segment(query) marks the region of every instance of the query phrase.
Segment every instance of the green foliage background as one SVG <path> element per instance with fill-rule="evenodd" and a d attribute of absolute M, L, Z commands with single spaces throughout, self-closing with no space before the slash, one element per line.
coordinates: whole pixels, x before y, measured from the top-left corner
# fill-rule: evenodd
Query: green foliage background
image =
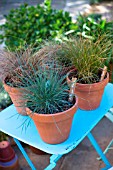
<path fill-rule="evenodd" d="M 6 19 L 6 23 L 0 27 L 0 30 L 4 31 L 1 33 L 0 38 L 2 43 L 4 41 L 6 46 L 11 48 L 10 49 L 12 50 L 19 49 L 25 44 L 30 45 L 35 44 L 36 48 L 44 39 L 53 39 L 59 40 L 64 34 L 70 30 L 76 30 L 77 28 L 76 24 L 73 23 L 71 18 L 68 12 L 64 12 L 63 10 L 56 10 L 51 8 L 51 0 L 45 0 L 43 6 L 41 5 L 37 5 L 36 7 L 32 6 L 28 6 L 27 4 L 22 5 L 18 8 L 16 9 L 12 9 L 9 14 L 5 17 Z"/>

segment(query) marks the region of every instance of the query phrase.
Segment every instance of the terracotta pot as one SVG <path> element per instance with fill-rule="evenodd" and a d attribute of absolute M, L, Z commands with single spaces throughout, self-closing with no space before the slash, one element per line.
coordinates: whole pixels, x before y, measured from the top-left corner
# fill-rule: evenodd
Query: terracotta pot
<path fill-rule="evenodd" d="M 76 83 L 75 92 L 75 94 L 78 98 L 78 107 L 83 110 L 93 110 L 99 107 L 101 101 L 105 86 L 106 86 L 109 81 L 109 75 L 107 72 L 107 79 L 106 77 L 103 81 L 96 83 L 90 84 L 86 84 Z M 69 77 L 70 73 L 71 73 L 75 70 L 71 70 L 67 75 L 67 83 L 70 84 L 71 82 L 70 78 Z"/>
<path fill-rule="evenodd" d="M 8 93 L 12 101 L 15 106 L 18 113 L 22 115 L 28 115 L 26 113 L 25 104 L 25 100 L 23 98 L 23 93 L 24 89 L 20 88 L 12 87 L 6 84 L 5 81 L 3 82 L 4 88 Z"/>
<path fill-rule="evenodd" d="M 2 163 L 1 161 L 0 164 L 0 170 L 21 170 L 19 165 L 18 158 L 15 154 L 15 158 L 8 162 Z"/>
<path fill-rule="evenodd" d="M 63 112 L 58 113 L 54 114 L 43 114 L 33 113 L 32 115 L 32 111 L 28 108 L 26 108 L 27 113 L 30 117 L 31 114 L 31 117 L 33 120 L 41 137 L 44 142 L 51 144 L 56 144 L 60 143 L 64 141 L 68 138 L 70 131 L 73 118 L 74 115 L 77 110 L 78 106 L 78 100 L 76 97 L 76 103 L 69 109 Z"/>
<path fill-rule="evenodd" d="M 8 141 L 4 141 L 0 142 L 0 170 L 20 170 L 20 167 L 18 161 L 17 154 L 16 156 L 15 152 Z"/>
<path fill-rule="evenodd" d="M 11 160 L 15 157 L 15 153 L 11 146 L 10 147 L 10 143 L 7 141 L 4 141 L 0 142 L 0 161 L 3 162 L 7 162 Z"/>
<path fill-rule="evenodd" d="M 112 82 L 113 84 L 113 63 L 110 63 L 110 74 L 109 72 L 110 76 L 110 82 Z"/>

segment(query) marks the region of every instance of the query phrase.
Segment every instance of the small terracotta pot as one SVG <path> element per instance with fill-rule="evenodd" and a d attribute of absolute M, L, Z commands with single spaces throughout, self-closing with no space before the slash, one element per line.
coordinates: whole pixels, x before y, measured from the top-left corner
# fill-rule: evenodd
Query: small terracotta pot
<path fill-rule="evenodd" d="M 44 142 L 51 144 L 56 144 L 60 143 L 64 141 L 68 138 L 70 131 L 73 118 L 74 115 L 78 108 L 78 100 L 76 97 L 76 103 L 69 109 L 63 112 L 58 113 L 54 114 L 43 114 L 33 113 L 32 115 L 32 111 L 28 108 L 26 108 L 27 113 L 33 120 L 41 137 Z"/>
<path fill-rule="evenodd" d="M 20 168 L 17 156 L 15 156 L 15 158 L 11 161 L 7 163 L 1 164 L 0 162 L 0 170 L 21 170 L 21 168 Z"/>
<path fill-rule="evenodd" d="M 0 143 L 0 170 L 20 170 L 20 168 L 17 155 L 16 156 L 15 152 L 8 141 L 3 141 L 1 142 Z"/>
<path fill-rule="evenodd" d="M 75 92 L 75 94 L 78 98 L 78 107 L 83 110 L 93 110 L 99 107 L 101 101 L 105 86 L 106 86 L 109 81 L 109 75 L 107 72 L 107 79 L 106 77 L 103 81 L 96 83 L 90 84 L 86 84 L 76 83 Z M 71 84 L 71 81 L 69 77 L 70 73 L 71 73 L 75 70 L 71 70 L 67 75 L 67 77 L 66 77 L 68 85 Z"/>
<path fill-rule="evenodd" d="M 15 156 L 15 152 L 14 151 L 10 145 L 11 144 L 7 141 L 3 141 L 1 142 L 0 143 L 0 162 L 8 162 L 12 160 Z"/>
<path fill-rule="evenodd" d="M 5 81 L 5 79 L 3 83 L 4 88 L 8 93 L 12 101 L 15 106 L 18 113 L 22 115 L 28 115 L 26 113 L 25 104 L 25 100 L 23 99 L 23 95 L 24 89 L 20 88 L 12 87 L 6 84 Z"/>

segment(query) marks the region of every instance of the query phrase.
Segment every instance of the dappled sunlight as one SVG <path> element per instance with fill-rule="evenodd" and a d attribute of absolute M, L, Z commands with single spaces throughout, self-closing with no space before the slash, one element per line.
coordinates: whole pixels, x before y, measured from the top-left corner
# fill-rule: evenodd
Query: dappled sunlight
<path fill-rule="evenodd" d="M 6 20 L 6 19 L 0 19 L 0 25 L 4 24 Z M 1 14 L 0 17 L 1 18 Z"/>
<path fill-rule="evenodd" d="M 102 6 L 97 6 L 97 8 L 96 6 L 97 10 L 101 11 L 101 13 L 105 12 L 109 12 L 110 11 L 106 8 L 108 7 Z"/>
<path fill-rule="evenodd" d="M 22 3 L 14 3 L 14 7 L 19 7 L 21 4 Z"/>
<path fill-rule="evenodd" d="M 69 7 L 77 5 L 78 6 L 80 6 L 85 4 L 89 4 L 87 0 L 85 1 L 77 1 L 71 2 L 67 2 L 67 6 Z"/>
<path fill-rule="evenodd" d="M 73 18 L 73 20 L 77 20 L 76 19 L 79 14 L 79 13 L 84 14 L 97 13 L 101 14 L 106 17 L 105 15 L 107 15 L 108 20 L 110 17 L 113 6 L 113 2 L 106 2 L 95 5 L 89 5 L 89 1 L 87 0 L 70 0 L 69 2 L 68 0 L 65 8 L 65 12 L 66 11 L 70 12 L 70 14 Z"/>
<path fill-rule="evenodd" d="M 79 14 L 79 13 L 84 14 L 86 10 L 90 8 L 90 6 L 88 2 L 90 2 L 88 0 L 84 0 L 80 1 L 76 0 L 76 1 L 71 0 L 70 2 L 67 2 L 65 10 L 66 11 L 70 12 L 70 14 L 75 22 L 76 20 L 76 19 Z"/>
<path fill-rule="evenodd" d="M 113 2 L 108 3 L 106 2 L 107 3 L 103 3 L 96 5 L 91 5 L 93 6 L 88 5 L 90 6 L 86 8 L 85 13 L 85 14 L 96 13 L 100 14 L 104 17 L 103 18 L 107 19 L 107 21 L 110 21 L 112 19 L 113 13 Z"/>
<path fill-rule="evenodd" d="M 111 8 L 110 10 L 110 6 L 112 8 L 113 7 L 113 3 L 112 3 L 108 5 L 104 3 L 105 4 L 96 5 L 90 6 L 90 7 L 87 11 L 87 12 L 91 13 L 90 12 L 94 13 L 92 12 L 103 13 L 110 12 Z M 89 10 L 90 11 L 88 11 L 88 10 Z"/>

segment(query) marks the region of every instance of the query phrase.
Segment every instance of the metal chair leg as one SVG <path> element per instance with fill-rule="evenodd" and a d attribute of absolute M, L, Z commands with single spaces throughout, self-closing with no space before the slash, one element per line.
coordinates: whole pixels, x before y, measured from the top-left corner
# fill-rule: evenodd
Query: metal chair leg
<path fill-rule="evenodd" d="M 105 164 L 107 166 L 103 169 L 108 168 L 112 167 L 111 166 L 111 165 L 108 160 L 104 153 L 102 151 L 100 147 L 91 133 L 91 132 L 87 135 L 90 141 L 99 155 Z"/>
<path fill-rule="evenodd" d="M 36 170 L 36 169 L 28 156 L 24 149 L 19 141 L 19 139 L 18 141 L 15 137 L 14 140 L 17 145 L 25 158 L 32 170 Z"/>

